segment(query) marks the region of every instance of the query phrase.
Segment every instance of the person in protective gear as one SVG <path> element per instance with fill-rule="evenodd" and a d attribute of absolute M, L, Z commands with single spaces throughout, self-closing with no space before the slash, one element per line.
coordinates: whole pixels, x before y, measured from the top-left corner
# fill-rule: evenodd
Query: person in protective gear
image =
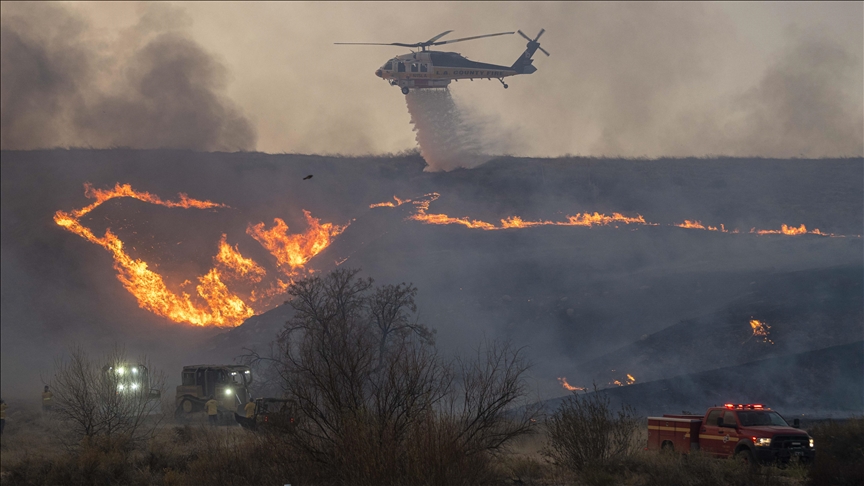
<path fill-rule="evenodd" d="M 255 411 L 256 406 L 252 397 L 250 397 L 248 403 L 244 406 L 245 414 L 246 418 L 251 419 L 254 417 Z"/>
<path fill-rule="evenodd" d="M 209 400 L 205 404 L 205 409 L 207 413 L 209 423 L 213 426 L 218 425 L 218 407 L 219 403 L 215 400 L 213 395 L 210 395 Z"/>
<path fill-rule="evenodd" d="M 43 412 L 50 412 L 53 407 L 53 393 L 49 390 L 49 386 L 45 384 L 44 390 L 42 394 L 42 408 Z"/>

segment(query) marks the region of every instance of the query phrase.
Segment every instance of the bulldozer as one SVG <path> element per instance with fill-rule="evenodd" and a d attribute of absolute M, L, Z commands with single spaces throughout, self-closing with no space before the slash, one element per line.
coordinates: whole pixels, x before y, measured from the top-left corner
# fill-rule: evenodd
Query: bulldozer
<path fill-rule="evenodd" d="M 244 404 L 248 401 L 250 395 L 249 388 L 252 382 L 252 376 L 250 368 L 244 365 L 191 365 L 183 367 L 181 384 L 176 388 L 175 418 L 182 420 L 191 418 L 196 414 L 204 411 L 204 405 L 212 395 L 219 403 L 220 422 L 233 422 L 233 413 L 242 409 Z"/>

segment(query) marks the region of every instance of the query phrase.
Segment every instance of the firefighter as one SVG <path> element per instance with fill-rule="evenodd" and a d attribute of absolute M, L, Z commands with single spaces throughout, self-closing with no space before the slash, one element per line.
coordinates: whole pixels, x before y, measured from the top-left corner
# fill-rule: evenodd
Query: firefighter
<path fill-rule="evenodd" d="M 5 427 L 6 417 L 6 413 L 7 405 L 4 400 L 0 399 L 0 435 L 2 435 L 3 430 Z"/>
<path fill-rule="evenodd" d="M 53 393 L 49 390 L 49 386 L 45 384 L 44 390 L 42 394 L 42 408 L 43 412 L 51 412 L 53 405 Z"/>
<path fill-rule="evenodd" d="M 245 414 L 247 419 L 252 419 L 254 416 L 256 405 L 255 407 L 254 399 L 250 396 L 249 401 L 245 406 L 244 408 L 245 410 Z"/>
<path fill-rule="evenodd" d="M 218 423 L 218 402 L 215 400 L 213 395 L 210 395 L 209 400 L 205 403 L 205 407 L 208 417 L 208 421 L 212 426 L 216 426 Z"/>

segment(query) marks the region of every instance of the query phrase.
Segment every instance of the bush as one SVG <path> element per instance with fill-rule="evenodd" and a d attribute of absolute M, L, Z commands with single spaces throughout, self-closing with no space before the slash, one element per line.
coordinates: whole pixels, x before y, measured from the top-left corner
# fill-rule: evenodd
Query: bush
<path fill-rule="evenodd" d="M 557 465 L 573 471 L 585 471 L 589 469 L 597 469 L 612 464 L 633 452 L 635 447 L 631 439 L 640 423 L 632 407 L 624 405 L 616 413 L 610 406 L 610 398 L 606 394 L 598 392 L 596 388 L 592 393 L 574 391 L 572 395 L 565 398 L 559 407 L 546 421 L 549 440 L 541 453 Z"/>
<path fill-rule="evenodd" d="M 814 440 L 816 448 L 816 457 L 809 473 L 810 485 L 859 485 L 864 484 L 864 417 L 859 416 L 843 421 L 831 421 L 815 425 L 809 431 Z"/>

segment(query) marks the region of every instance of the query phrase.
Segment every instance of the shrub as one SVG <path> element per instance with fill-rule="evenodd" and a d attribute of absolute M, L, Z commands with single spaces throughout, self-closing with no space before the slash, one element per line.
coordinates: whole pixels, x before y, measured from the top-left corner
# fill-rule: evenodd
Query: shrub
<path fill-rule="evenodd" d="M 579 471 L 601 468 L 629 455 L 635 449 L 631 438 L 639 425 L 639 420 L 631 406 L 623 405 L 617 412 L 612 410 L 608 395 L 598 392 L 595 385 L 594 393 L 574 391 L 572 395 L 566 397 L 556 411 L 548 417 L 545 424 L 548 431 L 548 442 L 541 453 L 555 464 L 570 470 Z"/>
<path fill-rule="evenodd" d="M 831 421 L 815 425 L 809 431 L 814 440 L 816 448 L 816 457 L 809 473 L 810 485 L 859 485 L 864 484 L 864 415 L 843 421 Z"/>

